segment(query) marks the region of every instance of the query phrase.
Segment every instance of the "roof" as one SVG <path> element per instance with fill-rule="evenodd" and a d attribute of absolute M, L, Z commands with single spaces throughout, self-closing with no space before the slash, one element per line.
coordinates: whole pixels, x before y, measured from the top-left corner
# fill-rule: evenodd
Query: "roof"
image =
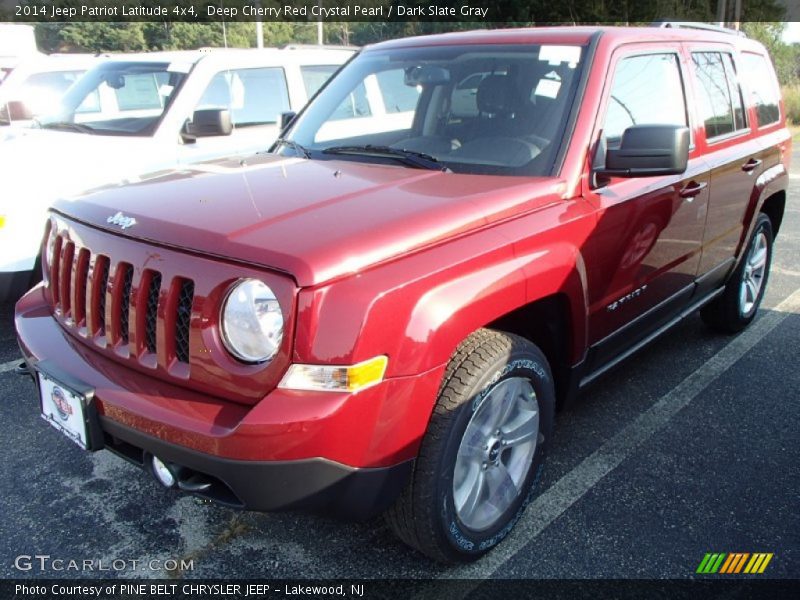
<path fill-rule="evenodd" d="M 323 47 L 307 46 L 300 48 L 270 48 L 258 49 L 228 48 L 205 48 L 197 50 L 169 51 L 142 53 L 113 54 L 109 57 L 111 61 L 126 62 L 178 62 L 195 64 L 201 60 L 209 59 L 220 62 L 228 61 L 232 59 L 245 61 L 252 60 L 268 60 L 283 61 L 291 57 L 302 58 L 311 55 L 329 55 L 333 53 L 341 53 L 352 54 L 355 49 L 344 47 L 339 48 L 328 46 Z"/>
<path fill-rule="evenodd" d="M 17 62 L 17 68 L 27 71 L 34 72 L 44 72 L 74 69 L 87 69 L 94 65 L 99 60 L 97 55 L 91 54 L 56 54 L 50 55 L 38 54 L 19 58 Z"/>
<path fill-rule="evenodd" d="M 539 27 L 504 29 L 486 29 L 421 36 L 407 38 L 378 43 L 368 48 L 378 50 L 409 47 L 443 45 L 503 44 L 547 43 L 552 44 L 571 44 L 586 45 L 595 33 L 601 32 L 604 39 L 613 43 L 660 41 L 710 41 L 730 43 L 736 45 L 749 42 L 746 38 L 736 35 L 732 29 L 731 33 L 675 27 L 562 26 L 564 27 Z"/>

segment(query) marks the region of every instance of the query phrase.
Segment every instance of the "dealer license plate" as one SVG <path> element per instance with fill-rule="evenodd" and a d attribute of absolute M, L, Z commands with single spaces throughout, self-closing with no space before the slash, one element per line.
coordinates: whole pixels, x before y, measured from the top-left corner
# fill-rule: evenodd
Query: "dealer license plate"
<path fill-rule="evenodd" d="M 85 397 L 75 392 L 39 370 L 38 377 L 42 418 L 82 448 L 87 450 L 88 444 L 86 409 L 86 401 Z"/>

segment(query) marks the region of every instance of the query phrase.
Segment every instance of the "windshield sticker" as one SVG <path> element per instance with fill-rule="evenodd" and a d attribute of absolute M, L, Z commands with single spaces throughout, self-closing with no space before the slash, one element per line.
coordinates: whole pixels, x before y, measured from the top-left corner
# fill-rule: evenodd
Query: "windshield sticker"
<path fill-rule="evenodd" d="M 568 63 L 569 68 L 575 68 L 580 58 L 581 48 L 577 46 L 544 45 L 540 48 L 539 57 L 539 61 L 546 61 L 551 65 L 558 65 L 562 63 Z"/>
<path fill-rule="evenodd" d="M 535 95 L 538 96 L 546 97 L 555 99 L 557 96 L 562 83 L 551 79 L 540 79 L 535 90 Z"/>

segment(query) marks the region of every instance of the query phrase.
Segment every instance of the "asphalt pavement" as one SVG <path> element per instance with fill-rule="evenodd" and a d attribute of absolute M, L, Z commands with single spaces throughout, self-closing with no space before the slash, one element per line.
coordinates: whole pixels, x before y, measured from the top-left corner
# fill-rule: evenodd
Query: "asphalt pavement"
<path fill-rule="evenodd" d="M 343 523 L 317 515 L 241 513 L 161 489 L 150 476 L 107 452 L 85 454 L 39 418 L 35 387 L 29 379 L 12 373 L 9 366 L 19 355 L 12 328 L 12 305 L 0 305 L 0 437 L 5 443 L 0 469 L 0 578 L 92 577 L 267 578 L 615 578 L 619 579 L 692 578 L 705 553 L 773 553 L 764 577 L 800 579 L 800 282 L 800 156 L 796 152 L 786 215 L 776 246 L 768 291 L 758 318 L 745 333 L 732 337 L 713 334 L 695 314 L 589 389 L 576 406 L 559 415 L 555 439 L 538 495 L 511 536 L 488 556 L 472 565 L 454 568 L 438 566 L 398 542 L 380 518 L 364 523 Z M 70 561 L 88 561 L 94 570 L 72 569 Z"/>

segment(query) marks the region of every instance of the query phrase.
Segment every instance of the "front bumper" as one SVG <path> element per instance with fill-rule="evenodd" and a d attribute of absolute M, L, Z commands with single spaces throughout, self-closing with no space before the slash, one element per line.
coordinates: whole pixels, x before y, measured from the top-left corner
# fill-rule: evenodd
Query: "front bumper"
<path fill-rule="evenodd" d="M 354 468 L 321 458 L 280 462 L 234 460 L 201 453 L 145 435 L 104 418 L 99 418 L 106 448 L 143 468 L 149 468 L 148 457 L 157 456 L 163 461 L 181 466 L 182 470 L 179 486 L 188 492 L 234 508 L 263 511 L 274 511 L 296 509 L 323 511 L 347 520 L 361 520 L 371 518 L 389 507 L 405 486 L 413 466 L 413 459 L 384 468 Z M 209 484 L 206 489 L 192 490 L 198 483 Z"/>
<path fill-rule="evenodd" d="M 253 510 L 309 509 L 327 511 L 344 518 L 367 518 L 389 507 L 407 482 L 435 398 L 443 367 L 418 376 L 393 379 L 355 395 L 274 390 L 253 407 L 207 396 L 134 371 L 86 347 L 62 329 L 50 313 L 41 285 L 27 293 L 16 306 L 16 326 L 20 347 L 28 365 L 65 375 L 91 389 L 99 428 L 100 446 L 144 467 L 152 455 L 182 468 L 183 489 L 231 506 Z M 199 491 L 196 482 L 211 483 Z"/>

